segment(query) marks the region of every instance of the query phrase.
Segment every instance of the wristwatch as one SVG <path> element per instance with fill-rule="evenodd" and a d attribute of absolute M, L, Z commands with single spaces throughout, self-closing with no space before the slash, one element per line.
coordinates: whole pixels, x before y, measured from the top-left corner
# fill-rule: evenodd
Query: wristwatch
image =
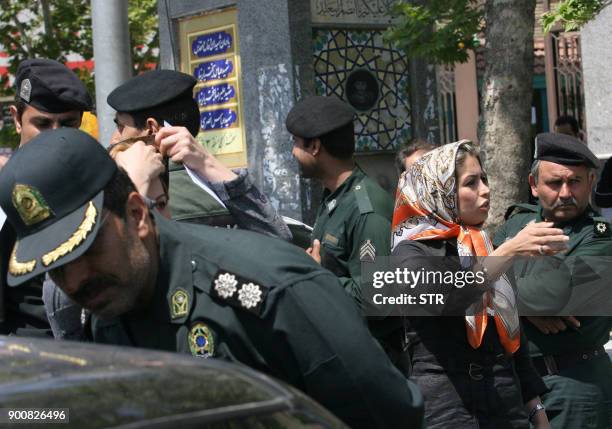
<path fill-rule="evenodd" d="M 534 407 L 530 412 L 528 418 L 528 420 L 531 424 L 532 420 L 538 411 L 545 410 L 545 406 L 541 403 L 539 403 L 534 406 Z"/>

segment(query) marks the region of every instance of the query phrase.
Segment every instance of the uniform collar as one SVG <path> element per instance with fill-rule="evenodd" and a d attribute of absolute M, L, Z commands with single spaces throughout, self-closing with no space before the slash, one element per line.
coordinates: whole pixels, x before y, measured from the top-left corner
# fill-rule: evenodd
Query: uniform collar
<path fill-rule="evenodd" d="M 177 223 L 168 220 L 154 212 L 154 217 L 159 237 L 159 271 L 157 279 L 153 308 L 158 319 L 172 323 L 182 324 L 186 321 L 190 314 L 194 299 L 193 286 L 193 274 L 197 265 L 192 256 L 189 240 L 185 239 Z"/>
<path fill-rule="evenodd" d="M 365 177 L 365 173 L 361 169 L 359 166 L 355 166 L 351 174 L 333 193 L 326 189 L 323 194 L 323 203 L 327 209 L 328 213 L 331 213 L 337 206 L 342 197 L 352 189 L 354 185 L 360 181 Z"/>
<path fill-rule="evenodd" d="M 589 204 L 581 215 L 569 221 L 559 224 L 555 224 L 555 227 L 563 229 L 564 234 L 570 234 L 577 231 L 581 230 L 585 224 L 585 222 L 594 217 L 599 215 Z M 545 220 L 543 214 L 543 209 L 540 203 L 538 203 L 537 217 L 536 220 L 537 222 L 541 222 Z"/>
<path fill-rule="evenodd" d="M 178 225 L 173 221 L 168 220 L 154 211 L 153 218 L 158 232 L 159 248 L 159 266 L 153 299 L 149 307 L 138 314 L 128 313 L 123 316 L 107 320 L 94 317 L 96 326 L 102 329 L 116 325 L 121 327 L 123 322 L 132 318 L 149 317 L 158 322 L 163 323 L 183 324 L 187 319 L 193 305 L 193 272 L 195 268 L 187 240 L 182 238 L 182 233 Z M 186 313 L 173 314 L 173 301 L 183 294 L 187 301 L 186 305 L 187 309 Z"/>

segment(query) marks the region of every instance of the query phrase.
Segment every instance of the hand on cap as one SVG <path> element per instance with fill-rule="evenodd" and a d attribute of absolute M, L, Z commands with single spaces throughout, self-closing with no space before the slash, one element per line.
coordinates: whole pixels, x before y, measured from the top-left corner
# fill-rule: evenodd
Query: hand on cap
<path fill-rule="evenodd" d="M 219 161 L 212 155 L 199 143 L 194 138 L 188 130 L 184 127 L 162 127 L 156 134 L 156 143 L 162 155 L 166 156 L 174 162 L 183 164 L 193 170 L 202 178 L 210 182 L 216 182 L 231 181 L 238 176 Z"/>
<path fill-rule="evenodd" d="M 162 155 L 156 151 L 154 147 L 150 145 L 146 145 L 143 141 L 138 141 L 130 146 L 127 150 L 116 153 L 115 160 L 118 165 L 126 171 L 140 194 L 149 196 L 149 190 L 153 181 L 157 180 L 164 171 L 164 167 Z"/>

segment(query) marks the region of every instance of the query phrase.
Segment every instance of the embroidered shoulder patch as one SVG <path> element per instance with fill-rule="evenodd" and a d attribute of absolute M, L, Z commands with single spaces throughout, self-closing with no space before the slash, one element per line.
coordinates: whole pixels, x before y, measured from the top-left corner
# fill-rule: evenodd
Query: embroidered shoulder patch
<path fill-rule="evenodd" d="M 199 357 L 210 358 L 214 356 L 214 338 L 212 332 L 207 325 L 201 322 L 193 323 L 188 335 L 188 339 L 190 350 L 193 356 Z"/>
<path fill-rule="evenodd" d="M 259 316 L 262 310 L 265 299 L 270 287 L 259 284 L 254 281 L 226 271 L 219 271 L 215 276 L 213 280 L 213 285 L 211 289 L 211 295 L 218 300 L 225 302 L 232 306 L 248 311 Z"/>
<path fill-rule="evenodd" d="M 608 236 L 609 234 L 609 226 L 606 222 L 602 221 L 596 221 L 594 224 L 594 231 L 595 235 L 600 236 Z"/>
<path fill-rule="evenodd" d="M 171 315 L 172 319 L 183 317 L 187 315 L 189 310 L 189 296 L 186 291 L 182 289 L 178 289 L 173 294 L 171 298 Z"/>

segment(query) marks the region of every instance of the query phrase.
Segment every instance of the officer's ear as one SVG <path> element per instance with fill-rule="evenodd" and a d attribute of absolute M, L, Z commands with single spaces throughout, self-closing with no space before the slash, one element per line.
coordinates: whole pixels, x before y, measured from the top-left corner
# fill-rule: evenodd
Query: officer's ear
<path fill-rule="evenodd" d="M 157 133 L 161 127 L 161 126 L 156 119 L 152 117 L 148 117 L 146 121 L 146 127 L 149 135 Z"/>
<path fill-rule="evenodd" d="M 528 179 L 529 184 L 531 191 L 532 196 L 536 198 L 538 197 L 538 193 L 537 186 L 535 179 L 535 177 L 531 174 L 529 174 Z"/>
<path fill-rule="evenodd" d="M 314 138 L 310 140 L 311 142 L 311 149 L 310 151 L 313 156 L 316 156 L 320 154 L 322 146 L 321 144 L 321 140 L 318 138 Z"/>
<path fill-rule="evenodd" d="M 149 210 L 145 201 L 139 193 L 134 191 L 129 194 L 126 203 L 126 221 L 128 228 L 133 228 L 137 233 L 140 239 L 146 239 L 153 231 L 153 225 L 149 214 Z"/>
<path fill-rule="evenodd" d="M 13 120 L 17 134 L 20 134 L 22 129 L 21 122 L 21 116 L 18 111 L 16 106 L 12 104 L 9 108 L 10 114 Z"/>

